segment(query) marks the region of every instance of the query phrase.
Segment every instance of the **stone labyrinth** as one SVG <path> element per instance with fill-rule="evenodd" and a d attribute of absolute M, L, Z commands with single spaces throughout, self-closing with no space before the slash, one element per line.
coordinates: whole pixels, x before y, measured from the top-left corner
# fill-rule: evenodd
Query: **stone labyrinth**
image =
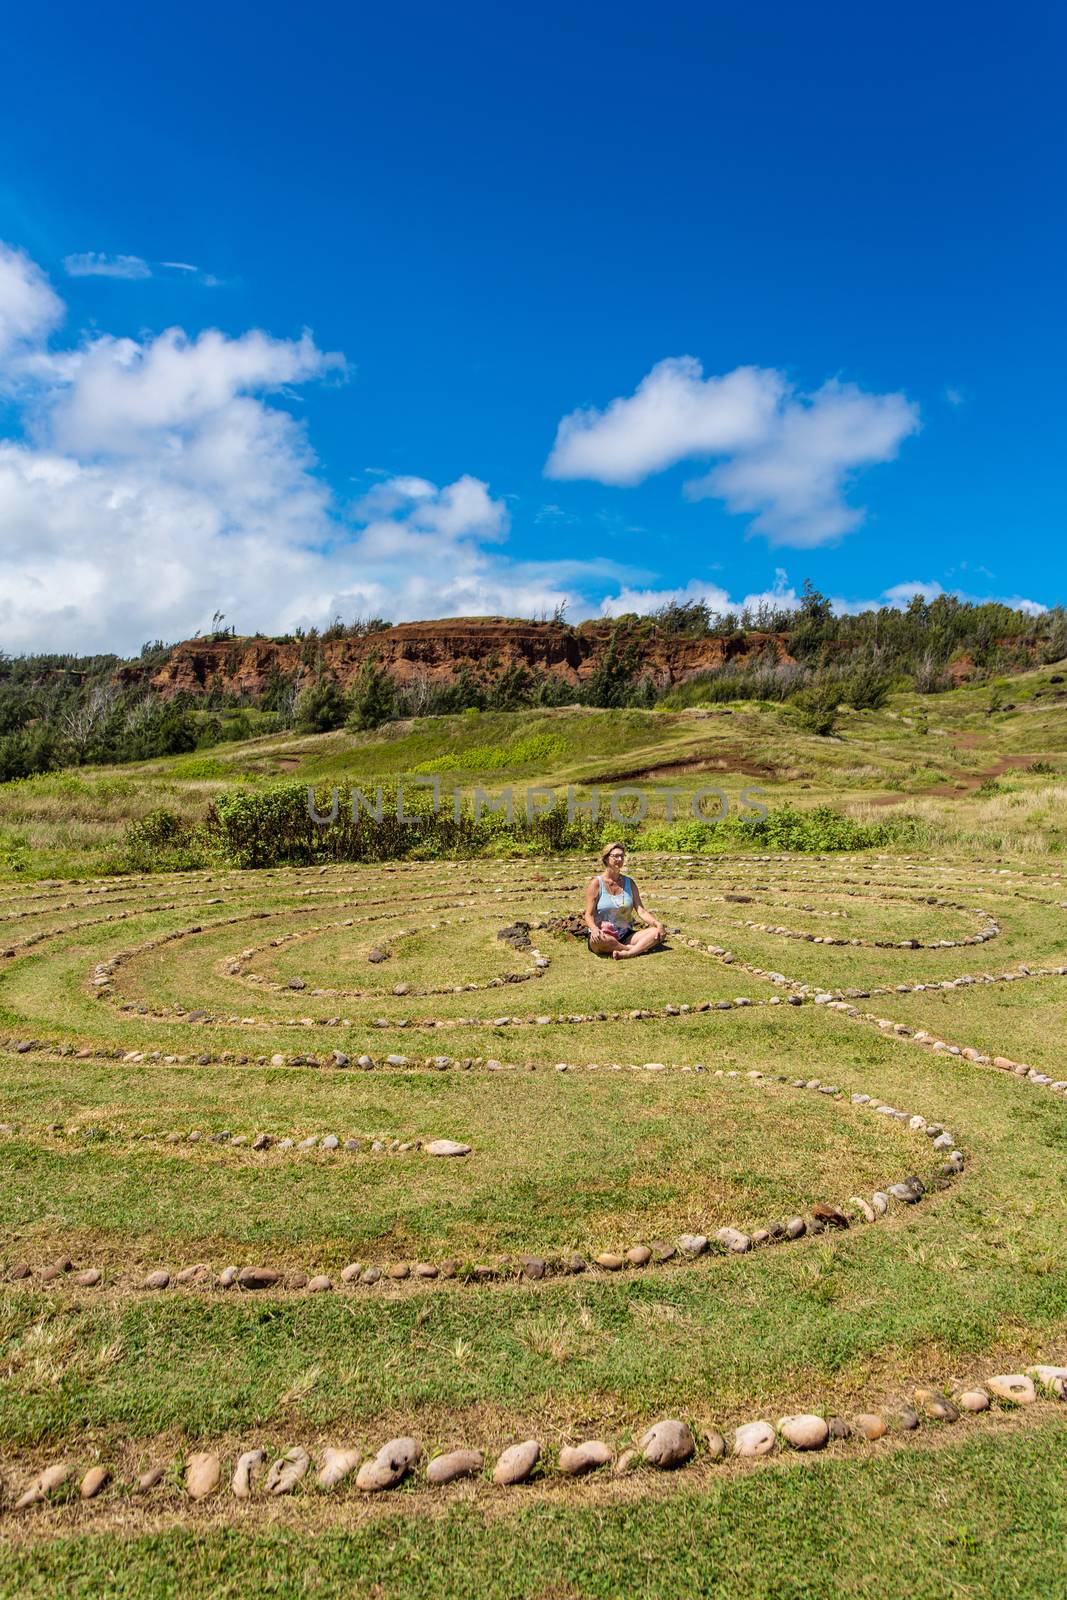
<path fill-rule="evenodd" d="M 407 1296 L 499 1296 L 502 1318 L 557 1285 L 577 1305 L 590 1284 L 695 1275 L 730 1315 L 731 1295 L 773 1296 L 775 1267 L 746 1279 L 765 1250 L 781 1261 L 878 1229 L 892 1251 L 928 1250 L 995 1177 L 999 1139 L 1034 1104 L 1066 1117 L 1067 876 L 1050 869 L 897 857 L 636 857 L 627 866 L 670 931 L 665 949 L 626 963 L 595 959 L 573 930 L 590 864 L 577 861 L 434 863 L 37 883 L 0 891 L 0 1149 L 14 1188 L 3 1228 L 5 1295 L 39 1297 L 42 1307 L 167 1302 L 272 1304 L 328 1296 L 384 1307 Z M 931 1386 L 856 1396 L 849 1417 L 812 1409 L 700 1431 L 682 1391 L 671 1416 L 593 1428 L 588 1401 L 553 1419 L 548 1439 L 471 1438 L 438 1454 L 414 1432 L 354 1444 L 294 1443 L 273 1464 L 255 1441 L 203 1440 L 105 1453 L 90 1469 L 73 1436 L 59 1461 L 29 1447 L 4 1465 L 4 1494 L 33 1505 L 78 1484 L 85 1500 L 116 1486 L 200 1500 L 229 1485 L 237 1499 L 353 1484 L 365 1491 L 491 1475 L 497 1485 L 608 1468 L 614 1472 L 857 1442 L 994 1407 L 1062 1398 L 1067 1369 L 1049 1361 L 992 1374 L 980 1361 L 955 1399 Z"/>

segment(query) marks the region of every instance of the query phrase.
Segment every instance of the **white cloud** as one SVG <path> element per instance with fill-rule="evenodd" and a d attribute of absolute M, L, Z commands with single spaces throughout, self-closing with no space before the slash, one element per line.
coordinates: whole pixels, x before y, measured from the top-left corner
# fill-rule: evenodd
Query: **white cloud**
<path fill-rule="evenodd" d="M 946 401 L 954 407 L 959 407 L 965 403 L 965 395 L 957 388 L 948 385 L 944 392 Z"/>
<path fill-rule="evenodd" d="M 721 378 L 703 378 L 701 364 L 688 355 L 659 362 L 638 386 L 632 397 L 615 399 L 603 412 L 590 408 L 574 412 L 561 420 L 545 473 L 552 478 L 592 478 L 607 484 L 629 486 L 688 457 L 724 454 L 762 441 L 783 395 L 783 381 L 779 373 L 743 366 Z"/>
<path fill-rule="evenodd" d="M 112 256 L 98 252 L 91 251 L 69 255 L 64 258 L 64 267 L 68 275 L 75 278 L 95 276 L 134 280 L 151 278 L 152 274 L 149 264 L 139 256 L 123 254 Z"/>
<path fill-rule="evenodd" d="M 38 268 L 20 252 L 0 250 L 0 380 L 20 413 L 21 435 L 0 441 L 0 642 L 4 649 L 136 650 L 147 637 L 179 638 L 204 628 L 217 608 L 239 626 L 279 632 L 372 611 L 397 619 L 477 613 L 534 614 L 565 602 L 579 607 L 575 586 L 592 578 L 617 585 L 630 575 L 611 560 L 528 562 L 512 560 L 501 549 L 509 524 L 507 505 L 469 474 L 443 486 L 406 474 L 386 478 L 345 514 L 321 480 L 306 432 L 274 397 L 344 370 L 343 358 L 321 351 L 310 334 L 288 341 L 254 330 L 233 338 L 213 329 L 192 338 L 177 328 L 138 340 L 96 335 L 59 349 L 47 342 L 65 309 Z"/>
<path fill-rule="evenodd" d="M 723 457 L 708 473 L 685 486 L 688 498 L 720 497 L 730 511 L 753 516 L 752 531 L 764 534 L 772 544 L 812 547 L 834 540 L 859 525 L 866 514 L 843 498 L 853 475 L 866 466 L 894 459 L 902 440 L 919 427 L 917 407 L 900 394 L 873 395 L 831 379 L 812 395 L 799 394 L 779 371 L 743 366 L 723 376 L 704 378 L 701 364 L 690 356 L 661 361 L 641 382 L 632 397 L 615 399 L 605 410 L 582 409 L 562 419 L 545 474 L 555 478 L 591 478 L 610 485 L 632 485 L 685 459 Z"/>
<path fill-rule="evenodd" d="M 24 252 L 8 247 L 0 240 L 0 363 L 11 360 L 43 341 L 62 320 L 65 308 L 41 270 Z M 3 388 L 3 369 L 0 365 L 0 392 Z"/>
<path fill-rule="evenodd" d="M 167 268 L 189 273 L 196 273 L 200 270 L 196 265 L 178 261 L 162 261 L 160 265 Z"/>

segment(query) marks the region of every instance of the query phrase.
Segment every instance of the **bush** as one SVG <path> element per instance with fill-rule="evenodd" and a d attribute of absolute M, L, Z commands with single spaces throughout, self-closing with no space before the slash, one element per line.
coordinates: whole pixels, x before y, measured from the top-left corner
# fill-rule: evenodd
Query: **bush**
<path fill-rule="evenodd" d="M 804 689 L 795 694 L 789 703 L 798 727 L 805 731 L 823 737 L 831 735 L 835 729 L 841 696 L 841 689 L 838 681 L 815 682 L 810 688 Z"/>
<path fill-rule="evenodd" d="M 457 811 L 447 796 L 435 814 L 430 790 L 403 791 L 403 818 L 397 815 L 397 789 L 391 785 L 381 787 L 381 821 L 377 819 L 377 788 L 364 798 L 374 806 L 373 815 L 361 801 L 354 816 L 352 786 L 337 785 L 337 816 L 330 823 L 318 824 L 310 816 L 308 787 L 292 782 L 221 794 L 215 803 L 211 824 L 224 857 L 236 867 L 255 868 L 284 864 L 323 864 L 328 862 L 471 857 L 486 853 L 522 853 L 548 855 L 570 850 L 592 850 L 606 837 L 604 824 L 583 813 L 572 822 L 560 806 L 529 821 L 518 808 L 509 824 L 505 814 L 484 810 L 476 817 L 471 803 L 464 798 Z M 322 816 L 331 816 L 334 789 L 321 786 L 314 793 L 315 810 Z"/>
<path fill-rule="evenodd" d="M 191 821 L 166 808 L 157 808 L 127 829 L 123 850 L 124 862 L 127 870 L 143 872 L 188 870 L 206 865 L 212 858 L 211 841 L 202 824 Z"/>
<path fill-rule="evenodd" d="M 695 820 L 646 828 L 637 842 L 639 849 L 675 853 L 716 853 L 746 847 L 794 852 L 815 852 L 865 849 L 887 844 L 900 835 L 896 818 L 873 824 L 861 823 L 828 805 L 801 812 L 788 804 L 770 812 L 764 817 L 728 817 L 719 821 L 702 822 Z"/>

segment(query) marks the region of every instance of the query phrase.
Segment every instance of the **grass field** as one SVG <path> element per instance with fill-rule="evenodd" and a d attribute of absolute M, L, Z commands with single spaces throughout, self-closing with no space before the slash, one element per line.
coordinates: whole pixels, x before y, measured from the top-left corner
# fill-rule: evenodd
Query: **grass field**
<path fill-rule="evenodd" d="M 1049 1593 L 1064 1490 L 1063 1425 L 1054 1399 L 901 1433 L 897 1420 L 918 1384 L 952 1393 L 989 1375 L 1067 1359 L 1065 1102 L 1062 1091 L 915 1041 L 915 1031 L 1061 1075 L 1066 877 L 1042 867 L 888 856 L 759 859 L 635 858 L 631 868 L 672 931 L 666 950 L 633 963 L 599 962 L 551 922 L 575 906 L 588 864 L 499 862 L 177 875 L 13 886 L 0 898 L 0 1117 L 7 1267 L 33 1270 L 3 1287 L 3 1477 L 8 1506 L 44 1466 L 63 1459 L 77 1469 L 49 1503 L 6 1517 L 0 1581 L 9 1592 L 230 1593 L 251 1579 L 282 1592 L 340 1592 L 356 1573 L 383 1593 L 818 1594 L 832 1580 L 847 1594 Z M 432 1453 L 472 1444 L 491 1462 L 513 1440 L 537 1437 L 543 1464 L 531 1484 L 508 1492 L 476 1478 L 433 1491 L 420 1470 L 380 1501 L 350 1486 L 234 1501 L 227 1478 L 243 1449 L 376 1447 L 403 1433 Z M 836 1440 L 820 1458 L 716 1461 L 706 1435 L 803 1411 L 846 1419 L 873 1410 L 891 1424 L 885 1441 Z M 554 1466 L 561 1444 L 598 1437 L 621 1453 L 662 1415 L 686 1421 L 699 1448 L 685 1471 L 567 1479 Z M 949 1128 L 964 1169 L 945 1177 L 927 1134 L 875 1110 L 883 1103 Z M 867 1225 L 854 1203 L 916 1173 L 927 1193 Z M 752 1234 L 797 1215 L 804 1235 L 733 1254 L 714 1239 L 725 1224 Z M 222 1486 L 198 1505 L 185 1495 L 182 1464 L 197 1449 L 220 1457 Z M 269 1266 L 278 1281 L 256 1292 L 214 1287 L 226 1267 Z M 989 1567 L 991 1499 L 1019 1552 Z M 98 1461 L 112 1473 L 100 1497 L 82 1501 L 76 1483 Z M 433 1160 L 420 1146 L 442 1136 L 471 1146 L 468 1156 Z M 495 939 L 518 916 L 532 924 L 528 950 Z M 642 1266 L 612 1262 L 640 1244 L 674 1256 Z M 850 1227 L 818 1226 L 817 1206 L 839 1208 Z M 743 1532 L 743 1550 L 712 1532 L 723 1518 Z M 135 1495 L 138 1474 L 165 1465 L 158 1487 Z M 692 1259 L 675 1242 L 693 1233 L 713 1242 Z M 864 1539 L 864 1560 L 842 1564 L 842 1543 Z M 903 1568 L 892 1553 L 903 1527 L 913 1531 Z M 1017 1520 L 1048 1504 L 1021 1545 Z M 41 1269 L 65 1256 L 74 1268 L 44 1282 Z M 166 1290 L 142 1287 L 153 1270 L 171 1274 Z M 864 1520 L 873 1496 L 881 1509 L 876 1537 Z M 351 1261 L 377 1281 L 341 1279 Z"/>
<path fill-rule="evenodd" d="M 46 851 L 0 881 L 0 1594 L 117 1596 L 279 1594 L 570 1596 L 1040 1596 L 1063 1594 L 1067 1407 L 1045 1380 L 1028 1401 L 938 1421 L 916 1389 L 954 1397 L 999 1375 L 1067 1364 L 1067 970 L 1067 876 L 1055 844 L 1065 820 L 1047 772 L 1013 771 L 1007 794 L 918 795 L 947 841 L 937 849 L 823 856 L 635 854 L 628 866 L 670 931 L 665 949 L 630 963 L 597 960 L 557 921 L 578 908 L 591 862 L 565 858 L 118 875 L 100 870 L 122 821 L 165 790 L 196 806 L 226 776 L 183 776 L 178 762 L 152 773 L 82 774 L 11 787 L 0 803 Z M 228 749 L 219 764 L 301 760 L 298 776 L 402 770 L 443 759 L 442 731 L 422 728 L 347 745 L 348 736 Z M 998 741 L 989 758 L 1063 763 L 1063 723 L 1045 709 L 1047 678 L 1036 674 L 1015 722 L 992 729 L 975 691 L 957 691 L 938 751 L 974 758 L 967 732 Z M 716 720 L 624 713 L 612 761 L 715 760 Z M 417 1439 L 422 1457 L 393 1491 L 318 1487 L 315 1472 L 328 1446 L 374 1454 L 388 1439 Z M 592 783 L 607 767 L 574 730 L 606 731 L 595 713 L 528 722 L 524 754 Z M 780 1431 L 766 1460 L 736 1455 L 735 1429 L 800 1413 L 845 1423 L 820 1451 L 797 1451 Z M 291 1494 L 234 1497 L 229 1482 L 241 1453 L 261 1448 L 268 1463 L 297 1446 L 312 1463 Z M 845 730 L 875 773 L 856 803 L 891 797 L 895 708 Z M 686 1424 L 695 1452 L 677 1473 L 622 1459 L 662 1417 Z M 483 1470 L 441 1488 L 427 1483 L 426 1460 L 462 1446 L 484 1452 Z M 490 1481 L 500 1452 L 526 1438 L 541 1444 L 534 1476 L 512 1489 Z M 606 1443 L 613 1462 L 579 1479 L 559 1470 L 560 1448 L 589 1439 Z M 192 1455 L 218 1458 L 219 1485 L 195 1501 L 184 1473 Z M 19 1511 L 14 1503 L 45 1467 L 71 1469 L 46 1499 Z M 831 765 L 792 747 L 812 768 L 810 795 L 831 795 Z M 513 737 L 483 716 L 470 749 Z M 1043 805 L 1043 846 L 1014 847 Z M 64 784 L 83 811 L 77 826 L 57 809 Z M 91 1498 L 78 1488 L 95 1464 L 110 1474 Z M 886 1437 L 868 1442 L 859 1415 L 884 1418 Z M 436 1158 L 426 1148 L 444 1138 L 468 1153 Z M 271 1278 L 257 1289 L 232 1276 L 252 1267 Z M 773 714 L 749 707 L 729 735 Z M 520 918 L 530 941 L 496 938 Z"/>

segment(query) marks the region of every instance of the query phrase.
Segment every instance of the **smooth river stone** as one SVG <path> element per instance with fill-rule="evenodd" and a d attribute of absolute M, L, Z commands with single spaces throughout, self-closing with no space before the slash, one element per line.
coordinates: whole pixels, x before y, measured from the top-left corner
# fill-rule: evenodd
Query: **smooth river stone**
<path fill-rule="evenodd" d="M 885 1419 L 880 1414 L 866 1413 L 860 1413 L 854 1419 L 854 1427 L 867 1441 L 872 1442 L 886 1436 L 888 1429 Z"/>
<path fill-rule="evenodd" d="M 735 1430 L 733 1450 L 737 1457 L 755 1457 L 767 1455 L 774 1450 L 776 1439 L 774 1428 L 765 1421 L 760 1420 L 745 1424 Z"/>
<path fill-rule="evenodd" d="M 1029 1368 L 1029 1375 L 1038 1382 L 1050 1388 L 1058 1380 L 1067 1380 L 1067 1367 L 1050 1365 L 1037 1365 Z"/>
<path fill-rule="evenodd" d="M 532 1439 L 511 1446 L 504 1450 L 498 1459 L 493 1474 L 493 1482 L 498 1485 L 509 1486 L 524 1482 L 532 1475 L 540 1456 L 540 1444 Z"/>
<path fill-rule="evenodd" d="M 421 1147 L 426 1155 L 441 1157 L 458 1157 L 468 1155 L 471 1151 L 471 1146 L 447 1139 L 438 1139 L 425 1144 Z"/>
<path fill-rule="evenodd" d="M 978 1388 L 965 1391 L 958 1396 L 957 1403 L 961 1410 L 973 1413 L 978 1413 L 989 1409 L 990 1403 L 989 1394 L 983 1389 Z"/>
<path fill-rule="evenodd" d="M 265 1451 L 261 1449 L 254 1449 L 242 1453 L 237 1462 L 231 1482 L 231 1486 L 234 1496 L 240 1499 L 250 1498 L 254 1481 L 262 1470 L 265 1460 Z"/>
<path fill-rule="evenodd" d="M 51 1493 L 68 1479 L 72 1470 L 71 1465 L 67 1463 L 56 1463 L 43 1470 L 33 1481 L 16 1503 L 14 1509 L 19 1510 L 46 1499 Z"/>
<path fill-rule="evenodd" d="M 827 1422 L 821 1417 L 811 1414 L 800 1414 L 783 1417 L 779 1423 L 779 1431 L 784 1439 L 794 1448 L 800 1450 L 813 1450 L 823 1448 L 827 1443 L 830 1431 Z"/>
<path fill-rule="evenodd" d="M 325 1490 L 334 1488 L 346 1479 L 358 1466 L 361 1460 L 361 1452 L 357 1449 L 341 1449 L 329 1447 L 324 1450 L 321 1465 L 317 1474 L 316 1481 L 319 1487 Z"/>
<path fill-rule="evenodd" d="M 219 1456 L 212 1452 L 198 1452 L 189 1457 L 186 1466 L 185 1476 L 186 1488 L 190 1498 L 198 1501 L 212 1494 L 219 1484 L 221 1470 Z"/>
<path fill-rule="evenodd" d="M 984 1386 L 991 1395 L 999 1399 L 1022 1405 L 1033 1403 L 1037 1398 L 1034 1382 L 1029 1376 L 1017 1375 L 999 1375 L 987 1379 Z"/>
<path fill-rule="evenodd" d="M 611 1462 L 613 1453 L 609 1445 L 601 1441 L 586 1441 L 578 1446 L 565 1446 L 561 1449 L 559 1457 L 559 1467 L 561 1472 L 569 1476 L 579 1476 L 607 1465 Z"/>
<path fill-rule="evenodd" d="M 110 1468 L 103 1465 L 97 1465 L 87 1471 L 80 1483 L 80 1497 L 86 1500 L 94 1498 L 100 1493 L 110 1480 L 111 1476 Z"/>
<path fill-rule="evenodd" d="M 460 1478 L 474 1476 L 480 1473 L 484 1466 L 484 1455 L 480 1450 L 460 1449 L 455 1451 L 437 1456 L 429 1464 L 427 1470 L 427 1482 L 433 1485 L 443 1485 Z"/>
<path fill-rule="evenodd" d="M 382 1447 L 374 1458 L 363 1463 L 357 1475 L 357 1486 L 361 1491 L 370 1493 L 390 1489 L 400 1483 L 418 1459 L 421 1450 L 417 1441 L 410 1437 L 402 1437 L 390 1441 Z"/>
<path fill-rule="evenodd" d="M 661 1470 L 670 1470 L 681 1466 L 691 1458 L 695 1451 L 695 1441 L 689 1428 L 684 1422 L 674 1419 L 663 1419 L 648 1430 L 639 1441 L 639 1448 L 645 1461 Z"/>
<path fill-rule="evenodd" d="M 306 1474 L 310 1463 L 309 1455 L 302 1447 L 296 1446 L 291 1448 L 272 1464 L 265 1483 L 265 1492 L 276 1495 L 289 1494 Z"/>

